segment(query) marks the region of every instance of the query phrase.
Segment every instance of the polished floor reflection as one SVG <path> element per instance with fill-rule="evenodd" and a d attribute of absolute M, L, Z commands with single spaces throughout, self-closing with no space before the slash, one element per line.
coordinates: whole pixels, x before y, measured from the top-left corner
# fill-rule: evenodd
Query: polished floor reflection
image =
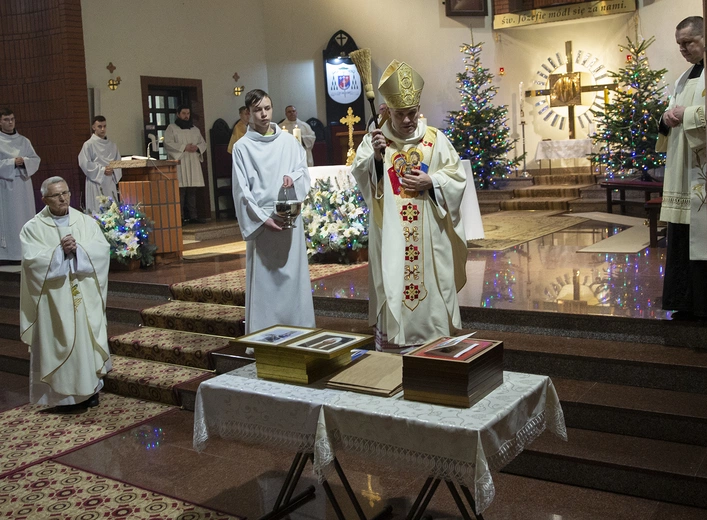
<path fill-rule="evenodd" d="M 476 307 L 596 315 L 612 315 L 639 318 L 668 319 L 671 313 L 660 309 L 665 260 L 665 247 L 646 248 L 636 254 L 602 253 L 586 253 L 579 250 L 618 233 L 622 227 L 594 221 L 587 221 L 574 227 L 539 238 L 505 251 L 469 251 L 467 266 L 467 285 L 459 292 L 459 302 L 462 307 Z M 361 299 L 368 299 L 368 282 L 366 269 L 357 269 L 314 282 L 313 295 L 325 297 Z"/>

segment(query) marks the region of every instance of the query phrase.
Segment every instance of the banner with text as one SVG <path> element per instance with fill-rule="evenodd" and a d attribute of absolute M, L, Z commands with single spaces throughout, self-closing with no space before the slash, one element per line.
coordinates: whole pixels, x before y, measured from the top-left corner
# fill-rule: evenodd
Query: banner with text
<path fill-rule="evenodd" d="M 493 29 L 501 29 L 563 21 L 587 18 L 631 12 L 636 10 L 636 0 L 598 0 L 562 6 L 524 11 L 516 13 L 499 14 L 494 16 Z"/>

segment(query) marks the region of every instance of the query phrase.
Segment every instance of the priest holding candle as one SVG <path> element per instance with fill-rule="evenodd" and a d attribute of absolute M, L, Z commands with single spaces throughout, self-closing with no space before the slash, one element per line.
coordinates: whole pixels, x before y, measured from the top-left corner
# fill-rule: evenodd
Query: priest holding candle
<path fill-rule="evenodd" d="M 311 127 L 305 122 L 297 118 L 297 110 L 295 106 L 290 105 L 286 107 L 286 119 L 281 123 L 281 127 L 292 134 L 306 150 L 307 162 L 308 167 L 314 166 L 312 151 L 316 138 L 315 134 Z"/>

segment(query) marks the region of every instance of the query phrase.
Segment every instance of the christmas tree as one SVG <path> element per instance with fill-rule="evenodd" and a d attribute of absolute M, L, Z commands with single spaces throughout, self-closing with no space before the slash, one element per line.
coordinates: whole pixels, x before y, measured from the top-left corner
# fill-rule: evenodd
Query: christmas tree
<path fill-rule="evenodd" d="M 591 110 L 597 118 L 598 132 L 592 137 L 594 141 L 602 146 L 600 152 L 592 156 L 593 161 L 606 165 L 606 176 L 612 178 L 621 178 L 634 174 L 640 174 L 642 179 L 651 180 L 648 171 L 665 164 L 665 154 L 655 151 L 660 118 L 668 106 L 663 94 L 664 86 L 659 85 L 667 69 L 651 70 L 644 51 L 655 41 L 653 37 L 637 44 L 627 37 L 627 64 L 617 72 L 609 72 L 618 87 L 604 110 Z M 622 53 L 624 48 L 620 47 Z"/>
<path fill-rule="evenodd" d="M 523 156 L 518 156 L 511 160 L 506 157 L 513 148 L 518 139 L 510 139 L 507 123 L 507 106 L 494 106 L 491 101 L 498 91 L 492 82 L 494 75 L 481 66 L 481 53 L 483 42 L 476 45 L 463 44 L 460 49 L 464 56 L 465 71 L 457 74 L 457 83 L 461 98 L 461 110 L 449 112 L 448 126 L 445 132 L 462 159 L 470 159 L 476 186 L 480 189 L 488 189 L 495 185 L 497 179 L 507 177 L 513 168 L 522 161 Z"/>

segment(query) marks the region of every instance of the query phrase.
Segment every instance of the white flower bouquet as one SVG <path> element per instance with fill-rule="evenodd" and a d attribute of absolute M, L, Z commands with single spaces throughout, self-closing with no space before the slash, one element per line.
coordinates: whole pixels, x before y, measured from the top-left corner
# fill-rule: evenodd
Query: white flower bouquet
<path fill-rule="evenodd" d="M 118 205 L 112 198 L 98 195 L 99 209 L 91 215 L 97 220 L 110 246 L 110 257 L 124 264 L 133 259 L 139 259 L 142 266 L 150 266 L 154 261 L 155 245 L 148 243 L 149 235 L 152 231 L 154 223 L 142 212 L 140 203 L 136 204 L 124 204 Z"/>

